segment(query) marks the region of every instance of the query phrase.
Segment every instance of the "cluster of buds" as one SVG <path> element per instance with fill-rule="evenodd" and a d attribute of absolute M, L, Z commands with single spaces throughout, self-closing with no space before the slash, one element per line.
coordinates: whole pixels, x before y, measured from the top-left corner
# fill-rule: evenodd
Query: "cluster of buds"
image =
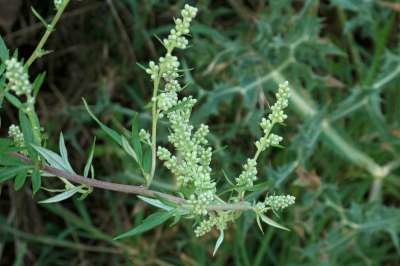
<path fill-rule="evenodd" d="M 151 79 L 154 80 L 156 80 L 158 77 L 160 68 L 159 67 L 154 61 L 150 61 L 149 63 L 149 67 L 145 70 L 147 74 L 149 74 Z"/>
<path fill-rule="evenodd" d="M 213 201 L 215 191 L 209 190 L 202 193 L 198 193 L 198 195 L 193 194 L 189 197 L 188 202 L 188 204 L 190 208 L 192 213 L 195 215 L 203 216 L 208 214 L 207 208 L 209 204 Z"/>
<path fill-rule="evenodd" d="M 168 141 L 174 146 L 177 155 L 173 155 L 166 148 L 158 147 L 157 154 L 160 160 L 164 161 L 164 165 L 171 171 L 176 178 L 178 185 L 181 189 L 192 191 L 187 197 L 189 206 L 193 215 L 198 216 L 203 216 L 207 215 L 207 207 L 214 199 L 216 190 L 215 185 L 211 178 L 211 170 L 210 165 L 212 153 L 212 149 L 206 145 L 208 144 L 206 137 L 209 131 L 207 126 L 201 125 L 197 131 L 193 132 L 194 128 L 189 121 L 192 110 L 196 100 L 191 97 L 186 97 L 179 101 L 177 93 L 183 89 L 178 82 L 180 65 L 177 57 L 172 55 L 173 48 L 186 48 L 188 42 L 184 35 L 189 34 L 189 29 L 190 23 L 196 14 L 197 9 L 186 4 L 181 13 L 182 17 L 175 20 L 175 28 L 171 30 L 169 36 L 162 41 L 167 50 L 167 54 L 159 59 L 159 65 L 151 61 L 146 71 L 154 81 L 163 80 L 165 85 L 165 90 L 157 96 L 156 100 L 157 108 L 160 117 L 166 116 L 170 122 L 171 132 L 168 137 Z"/>
<path fill-rule="evenodd" d="M 171 30 L 167 38 L 162 41 L 167 50 L 170 51 L 175 48 L 185 49 L 188 45 L 188 41 L 185 37 L 185 35 L 189 34 L 189 27 L 192 20 L 197 14 L 197 8 L 189 6 L 190 5 L 185 5 L 185 6 L 181 13 L 182 18 L 175 19 L 175 28 Z"/>
<path fill-rule="evenodd" d="M 281 136 L 274 134 L 268 134 L 270 135 L 265 135 L 258 140 L 255 144 L 258 150 L 263 151 L 272 146 L 278 146 L 283 139 Z"/>
<path fill-rule="evenodd" d="M 13 58 L 6 60 L 5 63 L 6 68 L 5 77 L 7 78 L 8 84 L 8 88 L 12 91 L 18 96 L 19 96 L 23 95 L 28 96 L 31 94 L 32 90 L 32 86 L 30 82 L 29 81 L 29 76 L 22 63 L 17 60 L 17 59 L 13 57 Z"/>
<path fill-rule="evenodd" d="M 150 133 L 147 131 L 143 129 L 140 129 L 139 133 L 139 137 L 142 142 L 150 144 L 151 140 L 150 142 Z"/>
<path fill-rule="evenodd" d="M 172 55 L 167 55 L 164 57 L 160 57 L 159 62 L 160 67 L 162 70 L 161 76 L 167 84 L 172 81 L 179 77 L 178 71 L 179 69 L 180 64 L 177 57 Z"/>
<path fill-rule="evenodd" d="M 234 220 L 235 216 L 234 212 L 230 211 L 222 211 L 215 214 L 210 214 L 208 218 L 209 219 L 203 219 L 199 224 L 194 230 L 196 237 L 199 237 L 206 234 L 207 233 L 212 230 L 213 227 L 215 227 L 219 230 L 225 230 L 227 226 L 227 223 Z"/>
<path fill-rule="evenodd" d="M 8 132 L 9 137 L 13 140 L 15 146 L 18 147 L 23 147 L 24 145 L 24 138 L 23 134 L 20 129 L 19 126 L 17 126 L 13 124 L 13 125 L 10 126 Z"/>
<path fill-rule="evenodd" d="M 174 152 L 162 147 L 157 147 L 157 156 L 171 172 L 175 177 L 179 188 L 187 202 L 186 207 L 189 211 L 190 216 L 198 219 L 199 223 L 194 231 L 197 237 L 204 235 L 215 227 L 221 231 L 225 230 L 228 222 L 234 220 L 240 215 L 240 211 L 209 211 L 212 204 L 221 201 L 216 194 L 216 185 L 211 176 L 211 164 L 212 150 L 208 145 L 207 137 L 209 130 L 206 125 L 202 125 L 196 130 L 190 123 L 190 116 L 196 100 L 191 97 L 185 97 L 179 101 L 178 94 L 182 89 L 178 80 L 180 64 L 177 57 L 172 55 L 173 49 L 178 48 L 184 49 L 189 44 L 185 36 L 189 34 L 189 26 L 197 12 L 196 8 L 186 5 L 181 13 L 182 18 L 175 19 L 175 28 L 171 30 L 169 36 L 162 41 L 167 51 L 165 56 L 159 58 L 158 63 L 151 61 L 146 71 L 154 83 L 155 93 L 162 83 L 164 88 L 158 96 L 153 97 L 152 101 L 159 117 L 165 116 L 169 120 L 171 130 L 168 139 L 174 148 Z M 260 124 L 264 132 L 264 136 L 256 142 L 257 152 L 254 158 L 250 158 L 243 166 L 243 171 L 236 179 L 236 183 L 239 194 L 237 198 L 230 198 L 238 201 L 243 198 L 245 190 L 251 189 L 257 177 L 257 159 L 259 154 L 268 147 L 279 145 L 283 138 L 271 132 L 274 124 L 282 123 L 287 117 L 283 110 L 288 106 L 289 91 L 288 82 L 280 84 L 276 96 L 277 100 L 271 109 L 272 113 L 262 120 Z M 253 206 L 256 213 L 264 213 L 271 209 L 280 210 L 294 203 L 294 196 L 270 196 L 263 202 L 259 202 Z M 141 139 L 145 139 L 145 133 L 140 132 Z"/>
<path fill-rule="evenodd" d="M 160 95 L 153 100 L 159 110 L 160 118 L 164 116 L 165 111 L 171 108 L 177 104 L 177 92 L 181 91 L 182 89 L 177 79 L 179 78 L 179 68 L 180 64 L 177 57 L 172 55 L 172 51 L 176 48 L 180 48 L 182 49 L 186 48 L 188 41 L 184 36 L 189 34 L 189 29 L 190 23 L 197 13 L 197 9 L 186 4 L 181 13 L 182 17 L 175 20 L 175 28 L 171 30 L 169 36 L 162 41 L 167 50 L 166 56 L 158 58 L 160 59 L 157 65 L 154 61 L 150 61 L 148 67 L 145 71 L 155 83 L 157 87 L 162 79 L 163 80 L 165 89 Z"/>
<path fill-rule="evenodd" d="M 266 196 L 264 202 L 257 202 L 253 207 L 254 211 L 258 214 L 262 214 L 267 212 L 268 210 L 272 209 L 273 211 L 277 211 L 282 210 L 294 204 L 295 202 L 295 197 L 290 195 L 275 195 L 271 196 Z"/>
<path fill-rule="evenodd" d="M 271 114 L 269 114 L 268 118 L 271 122 L 272 124 L 277 123 L 283 123 L 285 119 L 286 120 L 287 116 L 284 112 L 284 109 L 288 106 L 289 92 L 290 90 L 288 81 L 286 81 L 280 84 L 279 85 L 278 91 L 276 94 L 276 100 L 275 104 L 271 107 Z"/>
<path fill-rule="evenodd" d="M 175 106 L 178 100 L 178 96 L 176 92 L 172 91 L 168 92 L 162 93 L 158 96 L 158 106 L 159 110 L 164 111 L 166 111 Z M 163 117 L 163 113 L 162 114 L 161 112 L 160 117 Z"/>
<path fill-rule="evenodd" d="M 263 151 L 271 146 L 278 146 L 280 142 L 281 142 L 283 138 L 275 134 L 270 134 L 270 133 L 275 123 L 283 123 L 287 116 L 284 112 L 284 109 L 288 106 L 289 92 L 290 91 L 287 80 L 279 85 L 278 91 L 276 94 L 276 100 L 275 104 L 271 108 L 271 112 L 268 116 L 268 120 L 267 118 L 263 118 L 260 124 L 261 128 L 263 129 L 264 135 L 256 142 L 256 146 L 259 151 Z"/>
<path fill-rule="evenodd" d="M 290 195 L 280 195 L 276 196 L 267 196 L 264 202 L 265 202 L 266 205 L 271 207 L 274 210 L 280 210 L 288 207 L 289 206 L 294 204 L 295 202 L 295 197 Z"/>
<path fill-rule="evenodd" d="M 238 178 L 236 178 L 237 185 L 240 187 L 249 187 L 253 186 L 253 182 L 257 179 L 257 173 L 256 164 L 257 166 L 256 160 L 252 159 L 248 159 L 246 163 L 244 164 L 242 173 L 240 174 Z"/>
<path fill-rule="evenodd" d="M 204 235 L 211 231 L 214 226 L 215 226 L 216 222 L 215 215 L 211 216 L 207 219 L 203 219 L 200 223 L 195 229 L 194 232 L 197 238 Z"/>
<path fill-rule="evenodd" d="M 283 123 L 287 116 L 284 112 L 284 110 L 288 105 L 289 93 L 289 89 L 288 82 L 286 81 L 280 85 L 276 94 L 276 100 L 275 104 L 271 108 L 272 112 L 268 116 L 268 118 L 263 118 L 260 123 L 260 125 L 263 130 L 263 136 L 258 140 L 255 143 L 257 150 L 256 156 L 252 159 L 248 159 L 248 160 L 243 166 L 243 171 L 237 179 L 236 177 L 236 182 L 239 187 L 249 187 L 253 186 L 253 182 L 257 179 L 257 170 L 256 168 L 257 164 L 256 160 L 259 154 L 263 151 L 271 146 L 278 146 L 283 139 L 281 136 L 271 133 L 274 124 L 279 123 Z"/>
<path fill-rule="evenodd" d="M 53 1 L 55 8 L 56 6 L 57 11 L 62 5 L 64 0 L 54 0 L 54 3 Z"/>

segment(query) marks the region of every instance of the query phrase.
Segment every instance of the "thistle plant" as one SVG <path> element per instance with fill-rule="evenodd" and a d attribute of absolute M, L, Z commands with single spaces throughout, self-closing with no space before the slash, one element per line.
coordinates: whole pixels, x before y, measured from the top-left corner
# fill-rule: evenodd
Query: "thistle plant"
<path fill-rule="evenodd" d="M 67 151 L 62 133 L 59 140 L 59 154 L 44 147 L 39 121 L 34 108 L 35 100 L 45 75 L 39 75 L 32 84 L 29 78 L 29 66 L 39 57 L 45 54 L 42 49 L 48 37 L 69 1 L 53 1 L 57 12 L 52 22 L 46 26 L 46 32 L 26 64 L 14 57 L 9 58 L 7 49 L 2 52 L 2 61 L 5 66 L 5 82 L 0 87 L 3 96 L 19 109 L 20 126 L 12 125 L 9 129 L 9 137 L 13 142 L 4 142 L 1 152 L 16 159 L 10 165 L 0 161 L 4 166 L 0 171 L 8 171 L 2 181 L 10 179 L 24 171 L 25 175 L 31 176 L 34 193 L 42 189 L 41 180 L 50 175 L 57 177 L 64 185 L 63 192 L 40 202 L 51 203 L 64 200 L 76 194 L 81 194 L 81 198 L 87 197 L 92 191 L 94 187 L 134 194 L 147 203 L 161 209 L 144 220 L 142 224 L 117 237 L 118 239 L 138 234 L 162 223 L 172 217 L 178 220 L 183 217 L 194 221 L 194 234 L 199 237 L 208 233 L 214 228 L 221 232 L 214 250 L 214 254 L 222 242 L 228 225 L 236 220 L 245 212 L 254 212 L 261 230 L 261 221 L 281 229 L 285 228 L 267 216 L 269 211 L 276 212 L 293 205 L 296 199 L 290 195 L 266 195 L 264 199 L 256 202 L 248 200 L 247 193 L 253 190 L 257 179 L 257 161 L 261 153 L 270 147 L 278 147 L 284 138 L 272 132 L 275 126 L 283 124 L 287 116 L 284 109 L 288 106 L 290 91 L 288 82 L 280 83 L 276 95 L 276 102 L 271 106 L 271 111 L 260 123 L 263 134 L 254 144 L 255 154 L 245 161 L 240 174 L 231 185 L 232 195 L 227 198 L 221 198 L 214 177 L 219 175 L 212 171 L 211 164 L 213 151 L 208 142 L 209 127 L 203 123 L 196 127 L 191 124 L 190 117 L 197 100 L 191 96 L 181 97 L 181 93 L 188 85 L 180 82 L 182 70 L 178 57 L 174 55 L 176 49 L 186 49 L 189 43 L 190 27 L 192 21 L 198 12 L 197 8 L 185 4 L 180 17 L 174 20 L 175 26 L 166 38 L 160 40 L 165 49 L 165 54 L 155 61 L 150 61 L 144 69 L 152 84 L 151 110 L 152 120 L 150 132 L 146 129 L 140 129 L 138 122 L 134 120 L 131 137 L 121 134 L 105 125 L 92 113 L 88 104 L 84 102 L 89 114 L 109 137 L 114 141 L 136 162 L 142 174 L 146 187 L 120 184 L 97 180 L 92 164 L 95 142 L 90 150 L 87 162 L 82 175 L 78 175 L 69 162 Z M 170 172 L 176 181 L 177 196 L 149 189 L 157 169 L 157 157 Z M 160 119 L 166 121 L 169 127 L 168 141 L 170 145 L 165 147 L 157 145 L 157 129 Z"/>

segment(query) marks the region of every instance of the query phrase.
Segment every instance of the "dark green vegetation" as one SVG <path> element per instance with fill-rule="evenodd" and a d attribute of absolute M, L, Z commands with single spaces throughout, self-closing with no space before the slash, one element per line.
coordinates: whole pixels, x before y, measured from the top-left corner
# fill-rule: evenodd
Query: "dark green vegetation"
<path fill-rule="evenodd" d="M 95 189 L 84 202 L 74 198 L 55 205 L 40 205 L 35 202 L 49 197 L 49 193 L 41 192 L 32 199 L 31 185 L 15 193 L 12 182 L 1 185 L 0 247 L 0 265 L 144 265 L 360 265 L 397 265 L 400 255 L 400 169 L 400 28 L 399 2 L 349 0 L 317 1 L 201 1 L 193 30 L 192 47 L 182 54 L 188 70 L 183 74 L 190 85 L 186 92 L 196 95 L 200 100 L 193 118 L 193 123 L 208 122 L 212 133 L 211 143 L 216 148 L 213 167 L 217 174 L 214 178 L 224 184 L 224 172 L 229 179 L 238 176 L 242 161 L 254 152 L 253 142 L 261 133 L 257 123 L 267 110 L 277 83 L 287 79 L 293 88 L 287 127 L 280 129 L 286 150 L 272 149 L 262 155 L 259 164 L 259 181 L 268 193 L 287 193 L 297 196 L 296 205 L 284 212 L 279 222 L 290 228 L 290 232 L 264 226 L 264 235 L 259 232 L 253 215 L 245 216 L 225 234 L 225 240 L 215 257 L 211 255 L 218 231 L 199 239 L 195 238 L 191 226 L 183 221 L 173 227 L 163 226 L 136 237 L 114 242 L 112 238 L 137 224 L 154 209 L 133 196 Z M 47 77 L 41 90 L 37 107 L 43 125 L 48 133 L 48 146 L 56 150 L 59 132 L 63 132 L 74 168 L 83 170 L 93 138 L 97 134 L 97 144 L 94 159 L 96 178 L 130 184 L 142 184 L 136 164 L 101 132 L 85 110 L 81 98 L 85 98 L 101 121 L 116 129 L 128 128 L 134 111 L 139 111 L 141 127 L 150 128 L 149 109 L 146 105 L 151 96 L 150 81 L 136 63 L 144 64 L 164 53 L 154 35 L 165 36 L 172 25 L 166 26 L 185 1 L 72 1 L 72 3 L 45 48 L 55 51 L 35 63 L 31 73 L 47 71 Z M 33 5 L 42 15 L 55 13 L 46 1 L 26 1 L 11 32 L 5 38 L 9 47 L 26 57 L 31 53 L 43 30 L 29 12 L 29 5 Z M 18 122 L 18 115 L 9 104 L 1 110 L 1 137 L 5 136 L 9 124 Z M 168 171 L 161 168 L 152 188 L 172 193 L 174 187 Z M 45 188 L 61 184 L 44 181 Z M 159 137 L 166 136 L 166 128 L 161 128 Z"/>

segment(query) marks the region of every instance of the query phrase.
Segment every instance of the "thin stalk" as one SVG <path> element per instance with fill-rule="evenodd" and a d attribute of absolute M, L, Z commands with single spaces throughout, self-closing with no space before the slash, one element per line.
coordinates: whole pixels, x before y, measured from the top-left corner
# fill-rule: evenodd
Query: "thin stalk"
<path fill-rule="evenodd" d="M 263 151 L 259 148 L 257 148 L 257 150 L 253 158 L 253 160 L 255 160 L 256 161 L 261 153 Z M 272 123 L 271 127 L 268 132 L 265 133 L 266 136 L 269 136 L 271 132 L 273 127 L 275 124 L 276 123 L 272 121 L 271 123 Z"/>
<path fill-rule="evenodd" d="M 64 11 L 68 4 L 69 4 L 70 0 L 64 0 L 62 4 L 57 11 L 56 15 L 55 15 L 50 24 L 47 25 L 46 30 L 36 47 L 29 58 L 26 62 L 24 66 L 27 70 L 33 62 L 38 58 L 43 55 L 42 51 L 43 47 L 47 41 Z M 25 112 L 27 115 L 32 127 L 34 140 L 37 145 L 41 144 L 40 124 L 35 113 L 34 99 L 33 96 L 28 96 L 28 110 Z"/>
<path fill-rule="evenodd" d="M 88 178 L 78 175 L 69 173 L 45 164 L 41 166 L 41 170 L 52 175 L 64 178 L 69 181 L 76 183 L 107 190 L 120 192 L 124 193 L 140 195 L 153 198 L 160 198 L 168 201 L 180 206 L 184 207 L 189 203 L 183 198 L 177 197 L 169 194 L 157 191 L 151 190 L 146 187 L 122 184 L 104 181 Z M 229 203 L 211 205 L 206 208 L 209 210 L 219 211 L 226 210 L 252 210 L 251 203 L 243 201 L 238 203 L 228 204 Z M 13 152 L 9 155 L 15 157 L 28 164 L 32 164 L 32 160 L 22 154 Z"/>
<path fill-rule="evenodd" d="M 36 143 L 36 145 L 41 145 L 41 139 L 40 124 L 35 113 L 34 104 L 29 104 L 28 110 L 25 112 L 27 115 L 33 130 L 34 143 Z M 30 102 L 29 99 L 28 102 Z"/>
<path fill-rule="evenodd" d="M 158 76 L 154 81 L 152 103 L 153 101 L 152 108 L 152 126 L 151 139 L 152 161 L 150 174 L 146 179 L 148 188 L 150 186 L 152 181 L 154 177 L 156 166 L 157 158 L 156 153 L 157 145 L 157 128 L 158 118 L 159 114 L 157 108 L 157 95 L 163 71 L 163 69 L 161 65 L 159 71 Z M 168 49 L 166 55 L 166 56 L 170 56 L 172 52 L 172 49 Z"/>
<path fill-rule="evenodd" d="M 42 50 L 49 37 L 53 31 L 56 25 L 64 11 L 68 4 L 69 4 L 70 0 L 64 0 L 62 4 L 57 11 L 56 15 L 54 17 L 51 22 L 47 27 L 45 32 L 35 49 L 25 64 L 25 68 L 28 69 L 31 64 L 38 58 L 42 55 Z"/>
<path fill-rule="evenodd" d="M 157 128 L 158 117 L 157 106 L 157 95 L 160 82 L 161 75 L 160 73 L 157 78 L 154 82 L 153 96 L 152 99 L 153 104 L 152 107 L 152 123 L 151 142 L 152 158 L 150 175 L 146 179 L 147 186 L 149 187 L 151 183 L 155 173 L 156 165 L 157 158 L 156 157 Z M 161 69 L 160 72 L 161 73 Z"/>

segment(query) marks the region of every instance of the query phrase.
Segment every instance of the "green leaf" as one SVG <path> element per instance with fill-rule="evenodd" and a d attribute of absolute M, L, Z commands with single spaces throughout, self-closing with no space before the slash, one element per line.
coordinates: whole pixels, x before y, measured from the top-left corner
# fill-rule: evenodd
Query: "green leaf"
<path fill-rule="evenodd" d="M 136 227 L 114 238 L 114 240 L 118 240 L 123 238 L 130 237 L 140 234 L 149 230 L 163 223 L 170 218 L 173 214 L 169 212 L 160 211 L 152 214 L 142 221 L 142 223 Z"/>
<path fill-rule="evenodd" d="M 133 148 L 137 156 L 140 163 L 140 165 L 143 159 L 143 153 L 140 139 L 139 134 L 139 126 L 138 115 L 136 112 L 132 120 L 131 136 L 132 140 L 131 140 Z"/>
<path fill-rule="evenodd" d="M 174 217 L 172 218 L 174 218 L 172 222 L 169 226 L 169 227 L 173 227 L 174 226 L 181 220 L 182 216 L 180 213 L 175 213 Z"/>
<path fill-rule="evenodd" d="M 23 132 L 25 142 L 25 146 L 29 147 L 30 145 L 33 141 L 33 131 L 30 122 L 28 118 L 22 110 L 19 110 L 19 120 L 21 128 L 22 134 Z"/>
<path fill-rule="evenodd" d="M 19 159 L 12 156 L 8 154 L 11 150 L 4 150 L 0 151 L 0 165 L 5 166 L 12 166 L 27 165 Z"/>
<path fill-rule="evenodd" d="M 59 142 L 59 150 L 61 155 L 62 161 L 63 159 L 64 163 L 68 168 L 72 172 L 74 172 L 72 167 L 69 162 L 67 149 L 66 148 L 64 138 L 62 133 L 60 133 Z"/>
<path fill-rule="evenodd" d="M 72 174 L 76 174 L 70 167 L 69 165 L 65 164 L 65 163 L 62 157 L 61 157 L 56 153 L 52 151 L 39 146 L 35 145 L 32 144 L 32 147 L 47 161 L 49 165 L 55 168 L 66 171 L 67 172 Z"/>
<path fill-rule="evenodd" d="M 19 118 L 21 130 L 23 134 L 24 138 L 24 145 L 28 151 L 29 154 L 31 158 L 35 160 L 36 158 L 35 156 L 36 154 L 30 145 L 34 143 L 34 139 L 33 130 L 30 122 L 28 118 L 24 112 L 20 109 L 19 112 Z"/>
<path fill-rule="evenodd" d="M 1 110 L 2 106 L 4 100 L 5 88 L 5 79 L 2 75 L 4 67 L 0 63 L 0 108 Z"/>
<path fill-rule="evenodd" d="M 224 231 L 222 230 L 220 230 L 220 234 L 218 238 L 214 248 L 213 255 L 213 257 L 222 243 L 224 239 Z"/>
<path fill-rule="evenodd" d="M 19 165 L 24 163 L 20 160 L 20 159 L 13 156 L 10 154 L 12 153 L 21 151 L 23 149 L 20 147 L 15 147 L 13 141 L 9 138 L 0 138 L 0 165 L 7 165 L 11 162 L 11 165 Z"/>
<path fill-rule="evenodd" d="M 151 161 L 152 161 L 151 155 L 152 157 L 151 150 L 149 149 L 145 149 L 143 161 L 143 168 L 146 173 L 150 173 L 151 169 L 151 163 L 152 165 Z"/>
<path fill-rule="evenodd" d="M 119 134 L 114 130 L 105 125 L 93 114 L 84 98 L 83 100 L 84 104 L 87 111 L 92 118 L 100 127 L 104 132 L 116 142 L 120 145 L 122 146 L 122 139 L 120 134 Z"/>
<path fill-rule="evenodd" d="M 161 200 L 149 198 L 142 196 L 138 196 L 138 198 L 139 198 L 145 202 L 149 204 L 158 208 L 159 208 L 163 209 L 167 211 L 170 211 L 174 208 L 172 207 L 167 205 L 160 201 Z"/>
<path fill-rule="evenodd" d="M 256 218 L 257 224 L 262 233 L 264 233 L 260 220 L 260 216 L 257 214 Z"/>
<path fill-rule="evenodd" d="M 35 169 L 32 174 L 32 189 L 34 195 L 40 189 L 41 185 L 41 174 L 39 169 Z"/>
<path fill-rule="evenodd" d="M 27 171 L 25 170 L 20 172 L 16 175 L 16 177 L 14 181 L 14 189 L 17 191 L 21 189 L 24 185 L 26 181 L 27 175 Z"/>
<path fill-rule="evenodd" d="M 9 52 L 4 41 L 2 37 L 0 35 L 0 58 L 2 62 L 3 60 L 3 62 L 7 60 L 8 58 L 9 60 Z"/>
<path fill-rule="evenodd" d="M 7 167 L 0 169 L 0 182 L 3 182 L 8 180 L 12 178 L 22 171 L 26 171 L 28 169 L 32 167 L 28 165 L 18 165 L 20 166 L 15 166 Z"/>
<path fill-rule="evenodd" d="M 33 83 L 33 94 L 35 98 L 36 98 L 45 78 L 46 74 L 46 72 L 42 72 L 44 73 L 40 73 L 35 79 Z"/>
<path fill-rule="evenodd" d="M 81 190 L 81 186 L 76 186 L 52 197 L 45 200 L 39 201 L 39 203 L 47 204 L 50 203 L 54 203 L 62 201 L 71 197 L 75 194 Z"/>
<path fill-rule="evenodd" d="M 138 157 L 136 153 L 131 146 L 126 138 L 122 136 L 121 138 L 122 142 L 122 146 L 125 151 L 139 164 L 140 164 L 139 159 L 138 161 Z"/>
<path fill-rule="evenodd" d="M 22 104 L 20 100 L 18 98 L 11 94 L 7 92 L 4 95 L 7 100 L 15 107 L 18 109 L 21 109 L 22 108 Z"/>
<path fill-rule="evenodd" d="M 46 28 L 48 27 L 48 24 L 42 16 L 32 7 L 31 8 L 31 9 L 33 13 Z"/>
<path fill-rule="evenodd" d="M 88 177 L 89 172 L 91 168 L 93 159 L 94 151 L 95 149 L 96 139 L 95 137 L 89 153 L 89 156 L 85 165 L 84 170 L 84 176 L 87 177 Z M 93 179 L 94 175 L 94 173 L 92 176 Z M 93 171 L 92 172 L 93 174 Z"/>
<path fill-rule="evenodd" d="M 232 186 L 236 186 L 235 185 L 229 178 L 226 172 L 224 172 L 226 171 L 222 169 L 222 172 L 225 179 L 228 183 L 229 184 Z"/>
<path fill-rule="evenodd" d="M 277 228 L 285 230 L 290 231 L 289 229 L 283 226 L 269 218 L 263 214 L 260 214 L 260 216 L 263 222 L 265 222 L 267 224 Z"/>

